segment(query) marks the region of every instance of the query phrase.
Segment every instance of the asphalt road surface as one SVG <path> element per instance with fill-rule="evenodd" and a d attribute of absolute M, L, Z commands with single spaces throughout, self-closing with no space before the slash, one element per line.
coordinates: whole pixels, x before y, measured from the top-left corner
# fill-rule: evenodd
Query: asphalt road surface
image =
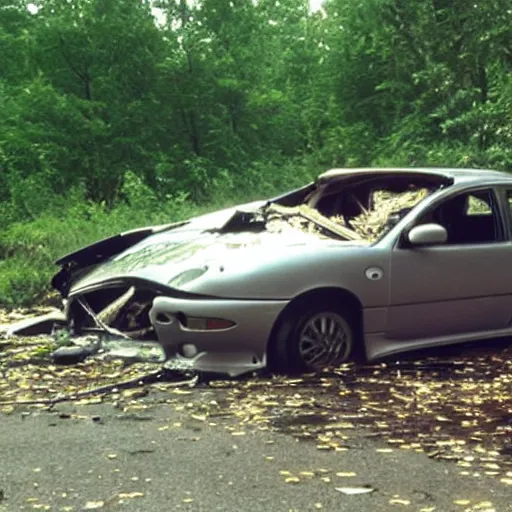
<path fill-rule="evenodd" d="M 189 413 L 198 403 L 219 405 L 226 396 L 226 390 L 198 387 L 169 397 L 171 392 L 165 390 L 154 392 L 121 409 L 117 403 L 60 404 L 51 410 L 19 409 L 0 418 L 0 510 L 50 510 L 201 511 L 250 512 L 327 511 L 384 511 L 399 510 L 448 512 L 455 511 L 512 511 L 512 487 L 486 475 L 461 474 L 461 468 L 452 462 L 434 460 L 421 451 L 388 448 L 389 444 L 356 427 L 350 430 L 350 449 L 320 450 L 317 443 L 267 429 L 234 414 L 201 415 Z M 345 494 L 368 489 L 372 492 Z"/>

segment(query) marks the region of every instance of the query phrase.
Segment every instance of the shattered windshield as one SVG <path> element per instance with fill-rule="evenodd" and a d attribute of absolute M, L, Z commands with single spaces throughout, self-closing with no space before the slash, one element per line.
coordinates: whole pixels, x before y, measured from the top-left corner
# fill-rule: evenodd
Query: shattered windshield
<path fill-rule="evenodd" d="M 421 175 L 407 176 L 402 174 L 392 175 L 367 176 L 363 174 L 356 179 L 333 179 L 311 191 L 307 196 L 290 205 L 290 200 L 271 202 L 252 214 L 241 213 L 224 226 L 223 231 L 242 229 L 262 229 L 275 233 L 303 232 L 320 237 L 364 243 L 373 243 L 381 238 L 409 212 L 427 197 L 442 186 L 439 177 Z"/>
<path fill-rule="evenodd" d="M 420 202 L 430 194 L 432 190 L 425 187 L 411 187 L 410 189 L 400 192 L 395 192 L 384 189 L 377 189 L 372 192 L 369 208 L 361 205 L 361 213 L 352 217 L 346 217 L 342 215 L 335 216 L 331 219 L 351 228 L 363 238 L 368 241 L 373 242 L 380 238 L 386 233 Z"/>

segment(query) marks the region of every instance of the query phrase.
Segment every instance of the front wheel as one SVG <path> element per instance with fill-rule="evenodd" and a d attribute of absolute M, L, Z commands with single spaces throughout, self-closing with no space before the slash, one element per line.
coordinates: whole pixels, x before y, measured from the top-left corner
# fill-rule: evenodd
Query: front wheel
<path fill-rule="evenodd" d="M 281 366 L 287 369 L 303 371 L 318 371 L 330 367 L 337 367 L 349 360 L 354 351 L 354 329 L 352 325 L 350 312 L 326 304 L 318 304 L 291 309 L 285 316 L 276 335 L 275 349 Z"/>

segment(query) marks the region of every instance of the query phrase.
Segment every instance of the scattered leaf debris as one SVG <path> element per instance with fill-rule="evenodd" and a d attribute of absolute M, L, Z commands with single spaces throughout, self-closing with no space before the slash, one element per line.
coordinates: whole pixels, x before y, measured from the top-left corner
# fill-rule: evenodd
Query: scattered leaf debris
<path fill-rule="evenodd" d="M 41 348 L 48 341 L 45 337 L 13 338 L 0 341 L 0 412 L 11 415 L 18 408 L 17 401 L 36 402 L 21 406 L 23 411 L 53 406 L 45 401 L 105 386 L 108 392 L 80 398 L 75 404 L 88 404 L 106 400 L 124 412 L 145 410 L 151 400 L 164 401 L 185 414 L 196 428 L 223 426 L 219 419 L 232 419 L 228 429 L 234 437 L 250 434 L 249 428 L 288 433 L 301 440 L 313 442 L 319 449 L 334 453 L 348 451 L 369 439 L 386 440 L 387 448 L 376 448 L 375 457 L 392 457 L 399 449 L 423 452 L 432 459 L 452 462 L 467 478 L 493 477 L 505 487 L 512 487 L 512 451 L 509 446 L 512 432 L 512 346 L 501 343 L 491 349 L 490 345 L 441 352 L 436 357 L 428 356 L 364 365 L 346 364 L 333 371 L 290 378 L 263 375 L 231 380 L 213 380 L 201 383 L 194 390 L 178 388 L 162 380 L 143 382 L 144 377 L 160 368 L 160 364 L 145 362 L 127 363 L 121 359 L 88 359 L 73 366 L 56 366 L 41 354 Z M 339 467 L 332 478 L 321 471 L 307 468 L 300 474 L 286 474 L 282 477 L 307 481 L 312 471 L 316 477 L 327 479 L 335 485 L 356 477 L 351 468 Z M 158 425 L 163 436 L 168 429 L 181 429 L 184 421 Z M 128 392 L 115 384 L 129 380 L 136 390 Z M 63 416 L 68 422 L 91 417 L 75 414 Z M 0 323 L 7 323 L 13 319 L 0 310 Z M 267 461 L 275 460 L 268 452 L 264 456 Z M 184 440 L 191 441 L 189 434 Z"/>
<path fill-rule="evenodd" d="M 374 489 L 370 487 L 336 487 L 335 489 L 340 492 L 344 494 L 350 495 L 363 494 L 374 492 L 375 489 Z"/>
<path fill-rule="evenodd" d="M 89 501 L 85 504 L 84 509 L 86 510 L 90 510 L 103 508 L 105 504 L 105 502 L 103 501 Z"/>

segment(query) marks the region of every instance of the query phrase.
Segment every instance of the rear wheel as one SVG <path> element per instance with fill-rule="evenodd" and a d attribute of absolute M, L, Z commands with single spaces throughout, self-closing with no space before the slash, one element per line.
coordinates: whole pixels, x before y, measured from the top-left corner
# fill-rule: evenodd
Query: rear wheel
<path fill-rule="evenodd" d="M 309 303 L 294 307 L 286 312 L 277 330 L 274 342 L 274 347 L 277 366 L 284 370 L 303 371 L 317 371 L 327 368 L 337 367 L 349 360 L 354 353 L 355 337 L 355 331 L 352 320 L 354 315 L 348 310 L 332 306 L 332 301 L 330 304 L 322 301 L 315 304 Z"/>

